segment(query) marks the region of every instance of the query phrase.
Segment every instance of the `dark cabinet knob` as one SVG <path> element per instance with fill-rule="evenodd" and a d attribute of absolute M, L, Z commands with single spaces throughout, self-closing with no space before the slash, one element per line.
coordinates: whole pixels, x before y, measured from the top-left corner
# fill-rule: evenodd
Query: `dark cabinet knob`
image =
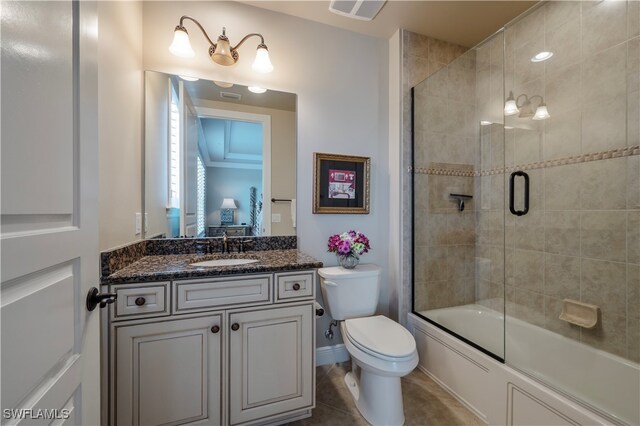
<path fill-rule="evenodd" d="M 300 290 L 300 284 L 298 283 L 294 283 L 292 287 L 294 291 L 296 291 Z"/>
<path fill-rule="evenodd" d="M 233 331 L 237 331 L 239 328 L 239 324 L 237 323 L 233 323 L 235 324 L 232 324 L 231 328 Z"/>
<path fill-rule="evenodd" d="M 142 306 L 146 303 L 146 299 L 143 297 L 139 297 L 135 299 L 135 304 L 138 306 Z"/>
<path fill-rule="evenodd" d="M 219 332 L 220 331 L 220 327 L 217 325 L 215 325 L 211 327 L 211 332 L 215 334 Z"/>

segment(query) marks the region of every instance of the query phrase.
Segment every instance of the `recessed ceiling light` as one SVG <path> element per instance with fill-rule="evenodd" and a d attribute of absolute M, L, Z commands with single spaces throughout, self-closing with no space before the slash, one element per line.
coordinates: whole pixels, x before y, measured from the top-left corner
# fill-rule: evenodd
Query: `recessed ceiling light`
<path fill-rule="evenodd" d="M 531 62 L 542 62 L 549 59 L 553 56 L 553 52 L 545 51 L 544 51 L 537 54 L 533 57 L 531 58 Z"/>
<path fill-rule="evenodd" d="M 482 120 L 481 122 L 480 120 L 480 125 L 483 126 L 491 125 L 492 124 L 491 122 Z"/>
<path fill-rule="evenodd" d="M 248 89 L 251 92 L 259 94 L 264 93 L 268 90 L 267 89 L 257 86 L 249 86 Z"/>
<path fill-rule="evenodd" d="M 196 81 L 200 79 L 196 77 L 195 77 L 180 75 L 179 76 L 180 78 L 186 81 Z"/>
<path fill-rule="evenodd" d="M 224 82 L 220 81 L 215 81 L 214 79 L 214 84 L 218 86 L 218 87 L 225 88 L 229 88 L 233 87 L 233 83 Z"/>

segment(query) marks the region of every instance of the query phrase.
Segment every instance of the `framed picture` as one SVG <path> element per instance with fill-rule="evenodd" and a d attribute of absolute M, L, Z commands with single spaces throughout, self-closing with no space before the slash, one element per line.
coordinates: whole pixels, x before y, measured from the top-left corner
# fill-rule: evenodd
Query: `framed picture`
<path fill-rule="evenodd" d="M 370 157 L 366 157 L 319 153 L 314 153 L 314 181 L 313 214 L 369 214 L 369 192 Z"/>

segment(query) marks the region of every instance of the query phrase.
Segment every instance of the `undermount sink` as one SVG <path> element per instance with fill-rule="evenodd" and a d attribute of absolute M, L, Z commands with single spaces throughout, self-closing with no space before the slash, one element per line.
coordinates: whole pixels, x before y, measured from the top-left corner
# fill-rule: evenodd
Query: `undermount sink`
<path fill-rule="evenodd" d="M 211 260 L 193 263 L 190 264 L 190 266 L 201 267 L 216 267 L 231 266 L 235 266 L 249 264 L 259 262 L 255 259 L 217 259 L 215 260 Z"/>

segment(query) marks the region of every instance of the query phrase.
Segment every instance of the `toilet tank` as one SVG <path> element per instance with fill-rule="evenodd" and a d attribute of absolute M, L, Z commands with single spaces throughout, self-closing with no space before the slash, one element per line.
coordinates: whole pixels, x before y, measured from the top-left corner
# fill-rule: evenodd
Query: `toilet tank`
<path fill-rule="evenodd" d="M 374 264 L 362 264 L 353 269 L 346 269 L 339 266 L 318 269 L 321 280 L 321 288 L 325 304 L 331 317 L 336 320 L 344 320 L 352 318 L 371 316 L 375 313 L 379 296 L 381 268 Z"/>

